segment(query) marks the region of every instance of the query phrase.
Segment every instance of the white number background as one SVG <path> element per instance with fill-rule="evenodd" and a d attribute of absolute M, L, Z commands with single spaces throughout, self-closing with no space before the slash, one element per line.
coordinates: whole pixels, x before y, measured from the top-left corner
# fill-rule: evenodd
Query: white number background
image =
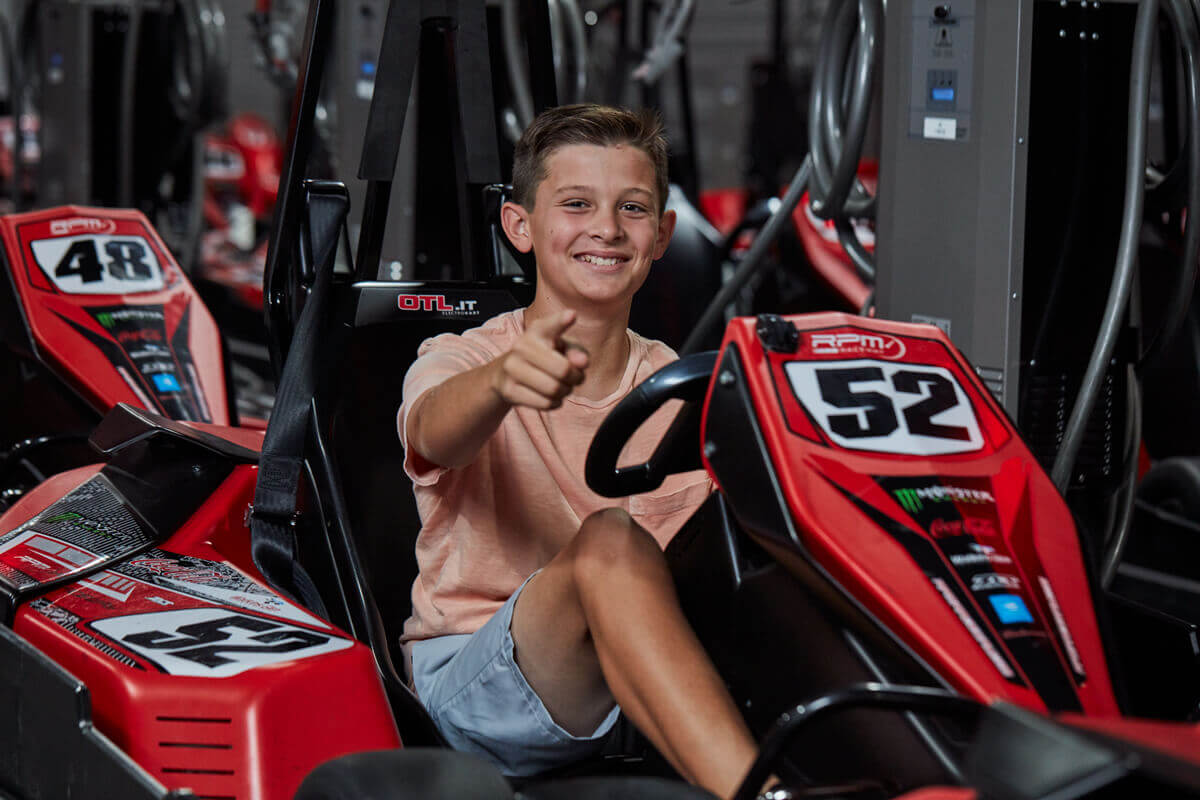
<path fill-rule="evenodd" d="M 793 361 L 785 365 L 787 375 L 796 396 L 828 437 L 842 448 L 897 454 L 930 456 L 972 452 L 982 448 L 984 441 L 979 423 L 964 391 L 952 373 L 941 367 L 900 363 L 870 359 L 841 361 Z M 883 374 L 883 380 L 854 381 L 849 387 L 852 393 L 873 392 L 889 398 L 898 423 L 897 429 L 884 436 L 845 437 L 830 429 L 830 416 L 856 415 L 861 428 L 867 428 L 866 409 L 838 407 L 828 402 L 822 394 L 817 377 L 818 370 L 863 368 L 879 368 Z M 967 429 L 968 439 L 957 439 L 915 434 L 909 431 L 903 411 L 929 398 L 929 384 L 921 383 L 922 395 L 897 391 L 892 382 L 893 374 L 904 372 L 934 373 L 947 380 L 952 387 L 957 401 L 955 405 L 930 417 L 930 421 L 940 425 L 957 426 Z"/>
<path fill-rule="evenodd" d="M 31 247 L 35 260 L 43 272 L 60 292 L 71 294 L 131 294 L 163 290 L 165 284 L 162 269 L 153 250 L 143 237 L 134 235 L 116 236 L 89 235 L 49 238 L 32 242 Z M 150 277 L 141 279 L 117 278 L 109 268 L 113 260 L 105 249 L 106 244 L 114 241 L 140 243 L 144 249 L 143 263 L 150 269 Z M 100 280 L 85 282 L 79 274 L 57 276 L 57 267 L 71 246 L 77 242 L 93 240 L 97 256 L 103 268 Z"/>
<path fill-rule="evenodd" d="M 152 660 L 170 674 L 218 678 L 229 677 L 259 666 L 321 655 L 349 648 L 354 642 L 338 636 L 320 635 L 321 643 L 284 652 L 269 652 L 269 645 L 252 638 L 257 632 L 230 626 L 223 629 L 229 637 L 213 644 L 217 647 L 244 647 L 243 651 L 230 650 L 221 653 L 229 662 L 211 668 L 192 660 L 171 655 L 170 649 L 146 647 L 127 641 L 130 635 L 152 631 L 175 635 L 180 627 L 238 615 L 228 608 L 192 608 L 146 613 L 102 619 L 92 623 L 93 628 L 123 646 Z M 298 630 L 308 634 L 314 632 L 296 628 L 285 623 L 272 621 L 276 625 L 268 632 L 281 635 Z"/>

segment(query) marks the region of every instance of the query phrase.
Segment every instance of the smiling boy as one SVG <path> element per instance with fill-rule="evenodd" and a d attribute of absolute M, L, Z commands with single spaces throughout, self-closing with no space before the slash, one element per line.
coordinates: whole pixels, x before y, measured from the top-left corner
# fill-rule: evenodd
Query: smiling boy
<path fill-rule="evenodd" d="M 583 482 L 583 462 L 593 434 L 608 412 L 637 384 L 676 356 L 664 345 L 627 330 L 632 298 L 669 242 L 676 217 L 667 209 L 666 146 L 656 117 L 599 106 L 566 106 L 541 113 L 516 145 L 513 200 L 501 209 L 503 227 L 513 246 L 537 259 L 537 294 L 530 307 L 496 317 L 470 332 L 427 340 L 407 375 L 398 423 L 423 525 L 416 547 L 420 573 L 413 587 L 413 614 L 404 627 L 415 690 L 452 746 L 488 757 L 509 775 L 529 775 L 597 752 L 620 708 L 685 778 L 726 798 L 734 793 L 755 755 L 755 745 L 724 686 L 680 611 L 662 549 L 712 489 L 703 473 L 672 476 L 657 492 L 616 501 L 597 496 Z M 638 432 L 626 450 L 625 461 L 645 461 L 671 420 L 659 414 Z"/>

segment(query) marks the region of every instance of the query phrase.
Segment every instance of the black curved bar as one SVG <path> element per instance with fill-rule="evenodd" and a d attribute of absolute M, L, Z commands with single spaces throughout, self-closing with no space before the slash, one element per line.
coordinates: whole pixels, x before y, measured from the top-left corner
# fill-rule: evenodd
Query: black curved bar
<path fill-rule="evenodd" d="M 854 708 L 867 708 L 961 716 L 976 715 L 986 707 L 976 701 L 948 691 L 931 687 L 888 685 L 876 683 L 863 683 L 821 696 L 782 714 L 765 736 L 760 745 L 759 754 L 733 800 L 753 800 L 771 773 L 771 766 L 802 727 L 819 717 Z"/>
<path fill-rule="evenodd" d="M 688 445 L 684 428 L 696 429 L 690 443 L 698 454 L 699 449 L 698 414 L 687 414 L 686 408 L 677 419 L 686 418 L 687 425 L 673 425 L 647 462 L 624 467 L 617 467 L 617 460 L 629 439 L 646 420 L 668 400 L 679 399 L 692 403 L 703 401 L 717 358 L 716 351 L 708 351 L 684 357 L 658 370 L 621 400 L 600 426 L 591 443 L 585 465 L 585 476 L 588 486 L 604 497 L 621 497 L 653 490 L 660 485 L 668 473 L 678 470 L 681 459 L 674 451 Z"/>

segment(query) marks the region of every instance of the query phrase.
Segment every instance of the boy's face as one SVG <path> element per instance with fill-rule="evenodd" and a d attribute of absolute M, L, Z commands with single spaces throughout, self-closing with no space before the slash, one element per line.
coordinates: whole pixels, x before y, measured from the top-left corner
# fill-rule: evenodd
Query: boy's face
<path fill-rule="evenodd" d="M 628 304 L 647 276 L 652 262 L 664 253 L 675 225 L 674 211 L 659 213 L 653 162 L 642 150 L 629 145 L 602 146 L 582 144 L 562 146 L 545 159 L 545 178 L 537 185 L 533 211 L 508 202 L 502 210 L 502 221 L 507 235 L 519 251 L 536 253 L 540 296 L 544 290 L 552 293 L 563 306 L 575 308 L 583 306 L 619 308 Z"/>

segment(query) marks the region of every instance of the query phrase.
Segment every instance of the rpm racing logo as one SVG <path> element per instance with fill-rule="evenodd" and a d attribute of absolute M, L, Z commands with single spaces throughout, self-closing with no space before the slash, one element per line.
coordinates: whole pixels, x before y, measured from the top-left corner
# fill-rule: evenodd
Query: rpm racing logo
<path fill-rule="evenodd" d="M 116 222 L 110 219 L 75 217 L 75 218 L 52 220 L 50 224 L 50 236 L 61 236 L 81 234 L 109 234 L 115 232 Z"/>
<path fill-rule="evenodd" d="M 952 486 L 935 485 L 927 487 L 906 488 L 893 490 L 894 495 L 901 506 L 909 513 L 915 513 L 922 510 L 926 502 L 935 503 L 983 504 L 996 502 L 994 497 L 989 491 Z"/>
<path fill-rule="evenodd" d="M 478 300 L 472 299 L 463 299 L 452 305 L 443 294 L 399 294 L 397 302 L 399 310 L 406 312 L 432 312 L 439 313 L 445 316 L 477 316 L 481 313 L 478 307 Z"/>
<path fill-rule="evenodd" d="M 900 339 L 887 334 L 868 332 L 842 332 L 838 333 L 810 333 L 809 342 L 811 352 L 815 355 L 860 356 L 869 356 L 892 360 L 899 360 L 906 354 L 906 347 Z"/>

